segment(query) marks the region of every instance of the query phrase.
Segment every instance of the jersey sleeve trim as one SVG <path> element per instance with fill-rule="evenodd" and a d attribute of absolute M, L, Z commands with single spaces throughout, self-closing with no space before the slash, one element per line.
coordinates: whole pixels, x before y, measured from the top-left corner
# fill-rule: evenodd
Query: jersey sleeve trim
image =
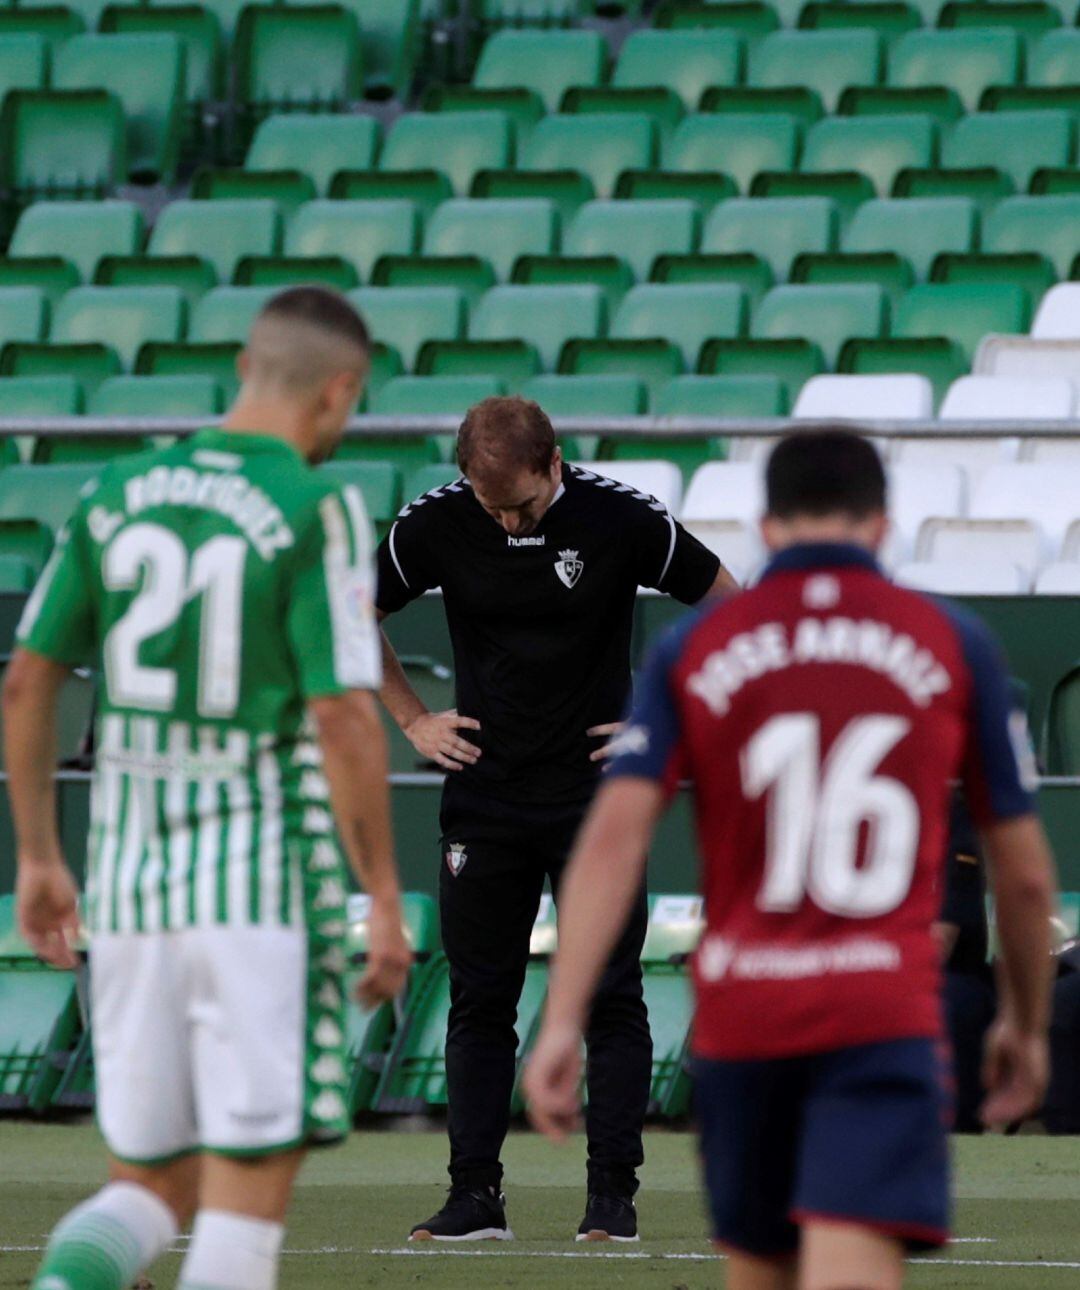
<path fill-rule="evenodd" d="M 355 487 L 348 486 L 339 493 L 328 494 L 319 501 L 319 512 L 325 538 L 323 562 L 331 624 L 333 668 L 336 681 L 345 688 L 377 689 L 381 683 L 381 658 L 374 621 L 369 531 L 362 499 Z"/>
<path fill-rule="evenodd" d="M 669 525 L 670 537 L 667 555 L 657 582 L 658 586 L 662 584 L 670 568 L 676 550 L 677 530 L 674 519 L 670 512 L 665 510 L 665 517 Z"/>
<path fill-rule="evenodd" d="M 396 544 L 396 539 L 397 521 L 395 521 L 390 530 L 388 537 L 388 546 L 394 566 L 405 588 L 411 590 L 409 581 L 405 574 L 397 553 Z"/>

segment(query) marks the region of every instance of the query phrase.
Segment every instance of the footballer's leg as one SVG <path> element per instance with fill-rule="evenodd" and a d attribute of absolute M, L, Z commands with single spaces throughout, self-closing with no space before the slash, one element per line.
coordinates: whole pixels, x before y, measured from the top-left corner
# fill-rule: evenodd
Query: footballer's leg
<path fill-rule="evenodd" d="M 177 958 L 167 938 L 148 934 L 102 934 L 92 939 L 90 980 L 98 1122 L 112 1156 L 108 1184 L 65 1217 L 53 1232 L 33 1290 L 122 1290 L 170 1244 L 192 1211 L 197 1181 L 196 1135 L 181 981 Z"/>
<path fill-rule="evenodd" d="M 797 1290 L 797 1265 L 794 1257 L 770 1259 L 758 1257 L 743 1253 L 731 1252 L 729 1256 L 726 1277 L 726 1290 Z"/>
<path fill-rule="evenodd" d="M 839 1223 L 809 1222 L 803 1227 L 800 1251 L 800 1272 L 797 1290 L 901 1290 L 904 1268 L 904 1246 L 900 1240 L 862 1226 Z"/>
<path fill-rule="evenodd" d="M 257 1159 L 249 1160 L 205 1156 L 203 1162 L 198 1211 L 193 1228 L 191 1244 L 181 1272 L 178 1290 L 274 1290 L 277 1284 L 278 1265 L 284 1234 L 284 1223 L 293 1188 L 305 1154 L 302 1148 Z"/>
<path fill-rule="evenodd" d="M 123 1290 L 173 1242 L 195 1208 L 198 1180 L 198 1157 L 189 1156 L 157 1166 L 138 1166 L 113 1159 L 110 1163 L 110 1180 L 100 1191 L 66 1215 L 53 1231 L 41 1266 L 32 1286 L 34 1290 Z"/>

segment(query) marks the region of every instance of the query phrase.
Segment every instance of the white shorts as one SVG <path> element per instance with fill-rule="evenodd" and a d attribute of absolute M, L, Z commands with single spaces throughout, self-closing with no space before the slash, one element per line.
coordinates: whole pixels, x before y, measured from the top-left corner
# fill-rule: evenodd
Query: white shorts
<path fill-rule="evenodd" d="M 91 946 L 91 1012 L 99 1124 L 112 1154 L 131 1163 L 152 1164 L 201 1150 L 236 1156 L 270 1154 L 314 1141 L 338 1141 L 348 1129 L 345 1093 L 343 955 L 300 929 L 221 926 L 160 933 L 111 933 L 94 936 Z"/>

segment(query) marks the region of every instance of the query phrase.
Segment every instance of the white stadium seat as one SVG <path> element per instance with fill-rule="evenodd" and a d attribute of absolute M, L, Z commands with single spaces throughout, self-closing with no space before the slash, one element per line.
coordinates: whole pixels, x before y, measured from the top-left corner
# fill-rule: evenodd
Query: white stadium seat
<path fill-rule="evenodd" d="M 971 481 L 992 466 L 1016 460 L 1018 453 L 1018 440 L 1012 437 L 995 439 L 973 439 L 950 436 L 943 426 L 941 434 L 930 437 L 909 438 L 899 437 L 892 438 L 890 458 L 893 462 L 937 468 L 947 465 L 958 465 L 964 468 Z"/>
<path fill-rule="evenodd" d="M 1069 469 L 1060 464 L 1017 463 L 993 467 L 984 473 L 975 485 L 970 502 L 969 513 L 973 519 L 1006 520 L 1026 520 L 1038 526 L 1046 536 L 1048 544 L 1047 559 L 1054 558 L 1062 548 L 1066 533 L 1073 521 L 1080 519 L 1080 469 Z"/>
<path fill-rule="evenodd" d="M 1075 393 L 1073 383 L 1065 377 L 1041 378 L 968 375 L 954 381 L 947 392 L 939 414 L 942 420 L 1064 420 L 1072 417 L 1075 406 Z"/>
<path fill-rule="evenodd" d="M 1024 336 L 991 334 L 982 340 L 977 350 L 972 370 L 973 374 L 1031 378 L 1064 377 L 1080 384 L 1080 340 L 1045 340 Z"/>
<path fill-rule="evenodd" d="M 748 571 L 761 566 L 765 553 L 758 529 L 765 503 L 763 471 L 759 465 L 746 462 L 710 462 L 698 468 L 691 480 L 684 500 L 681 518 L 687 529 L 720 557 L 728 567 Z"/>
<path fill-rule="evenodd" d="M 1038 575 L 1034 589 L 1036 594 L 1080 596 L 1080 562 L 1072 561 L 1059 561 L 1047 565 Z"/>
<path fill-rule="evenodd" d="M 826 374 L 812 377 L 802 386 L 791 416 L 798 419 L 928 419 L 933 417 L 933 390 L 928 378 L 915 374 L 877 375 L 854 375 Z"/>
<path fill-rule="evenodd" d="M 1025 520 L 960 519 L 933 518 L 923 521 L 916 545 L 916 559 L 921 562 L 960 563 L 999 563 L 1018 566 L 1030 578 L 1046 560 L 1046 538 L 1039 526 Z"/>
<path fill-rule="evenodd" d="M 575 463 L 581 470 L 611 479 L 637 492 L 654 497 L 675 515 L 679 514 L 683 490 L 682 473 L 674 463 L 664 460 L 643 460 L 639 461 L 626 461 Z"/>
<path fill-rule="evenodd" d="M 936 561 L 909 562 L 896 569 L 894 579 L 898 584 L 914 589 L 943 595 L 1009 595 L 1030 591 L 1031 579 L 1019 567 L 1008 563 L 982 560 Z"/>
<path fill-rule="evenodd" d="M 934 465 L 897 463 L 889 467 L 889 508 L 891 531 L 882 555 L 883 563 L 889 568 L 909 559 L 914 551 L 919 530 L 924 520 L 933 517 L 958 517 L 966 514 L 967 482 L 964 470 L 954 465 Z"/>
<path fill-rule="evenodd" d="M 1030 333 L 1033 338 L 1047 340 L 1080 339 L 1080 283 L 1062 282 L 1051 287 L 1042 298 L 1031 327 Z"/>

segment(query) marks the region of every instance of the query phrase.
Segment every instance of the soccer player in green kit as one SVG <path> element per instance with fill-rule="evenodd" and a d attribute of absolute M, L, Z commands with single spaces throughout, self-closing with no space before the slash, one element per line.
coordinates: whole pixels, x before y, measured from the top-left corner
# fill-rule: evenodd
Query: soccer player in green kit
<path fill-rule="evenodd" d="M 397 995 L 409 966 L 390 831 L 384 737 L 373 693 L 380 685 L 380 648 L 374 621 L 370 531 L 360 496 L 310 468 L 331 454 L 358 399 L 368 367 L 368 337 L 361 319 L 336 293 L 305 287 L 279 293 L 259 314 L 240 362 L 241 390 L 221 429 L 208 429 L 166 450 L 119 459 L 85 493 L 28 603 L 4 689 L 5 744 L 18 849 L 18 909 L 21 928 L 36 952 L 61 967 L 72 967 L 77 890 L 60 851 L 52 780 L 56 697 L 73 665 L 100 665 L 102 679 L 88 851 L 86 904 L 99 1121 L 111 1156 L 109 1184 L 59 1222 L 33 1290 L 124 1290 L 198 1210 L 179 1285 L 185 1290 L 273 1290 L 291 1188 L 308 1144 L 339 1141 L 347 1131 L 343 988 L 346 876 L 336 832 L 355 875 L 372 895 L 372 952 L 360 996 L 368 1005 Z"/>

